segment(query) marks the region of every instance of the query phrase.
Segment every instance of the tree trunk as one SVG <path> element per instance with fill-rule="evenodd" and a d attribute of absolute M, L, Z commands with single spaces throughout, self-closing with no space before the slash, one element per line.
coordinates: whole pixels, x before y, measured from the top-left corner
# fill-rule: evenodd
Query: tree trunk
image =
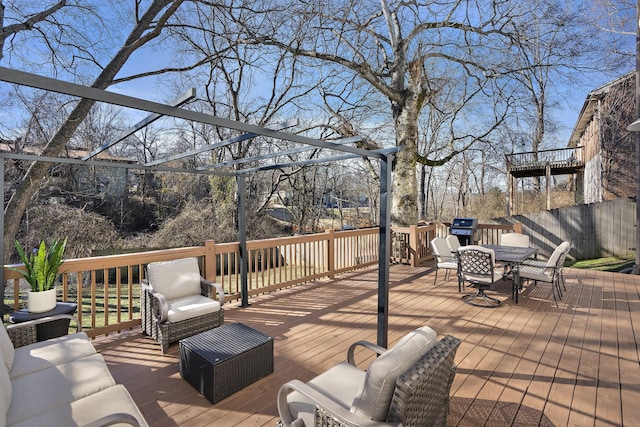
<path fill-rule="evenodd" d="M 417 172 L 416 168 L 417 162 L 416 156 L 418 151 L 418 118 L 425 95 L 421 87 L 422 70 L 420 62 L 411 62 L 408 67 L 410 78 L 407 91 L 402 104 L 392 102 L 393 114 L 395 122 L 396 138 L 396 144 L 400 149 L 396 156 L 392 195 L 391 224 L 399 226 L 417 225 L 418 217 L 418 195 Z"/>
<path fill-rule="evenodd" d="M 122 47 L 94 81 L 92 88 L 104 89 L 108 87 L 132 53 L 137 49 L 160 34 L 163 23 L 172 15 L 183 1 L 155 0 L 136 24 Z M 42 162 L 33 162 L 27 170 L 23 179 L 15 194 L 10 199 L 5 209 L 4 256 L 5 261 L 9 260 L 14 248 L 13 243 L 16 237 L 22 217 L 45 177 L 47 176 L 50 164 Z M 87 99 L 81 99 L 68 117 L 43 150 L 42 156 L 57 157 L 62 153 L 68 142 L 80 124 L 87 116 L 96 101 Z M 161 18 L 157 16 L 167 5 L 171 5 Z"/>

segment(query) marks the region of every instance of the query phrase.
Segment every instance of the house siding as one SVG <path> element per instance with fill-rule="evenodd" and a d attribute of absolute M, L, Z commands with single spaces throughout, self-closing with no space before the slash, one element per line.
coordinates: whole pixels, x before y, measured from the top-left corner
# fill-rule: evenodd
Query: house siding
<path fill-rule="evenodd" d="M 626 131 L 626 127 L 635 119 L 635 75 L 630 73 L 594 91 L 588 95 L 578 123 L 585 123 L 582 129 L 573 130 L 581 132 L 578 144 L 584 147 L 585 168 L 575 180 L 582 187 L 576 191 L 576 203 L 593 203 L 631 197 L 635 196 L 636 181 L 635 166 L 635 146 L 632 133 Z"/>

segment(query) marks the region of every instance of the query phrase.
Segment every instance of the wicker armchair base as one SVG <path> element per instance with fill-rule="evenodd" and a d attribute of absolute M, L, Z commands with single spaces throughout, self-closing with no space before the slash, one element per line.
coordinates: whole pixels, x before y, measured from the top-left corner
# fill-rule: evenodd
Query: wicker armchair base
<path fill-rule="evenodd" d="M 153 338 L 157 340 L 161 345 L 162 353 L 166 354 L 171 343 L 176 342 L 180 340 L 220 326 L 224 324 L 224 312 L 221 308 L 218 312 L 192 318 L 184 321 L 173 323 L 164 323 L 158 324 L 156 330 L 157 334 Z"/>
<path fill-rule="evenodd" d="M 149 288 L 143 286 L 141 293 L 141 320 L 143 333 L 150 336 L 161 344 L 162 353 L 166 354 L 171 344 L 185 338 L 220 326 L 224 324 L 224 312 L 222 308 L 217 312 L 194 317 L 180 322 L 158 322 L 158 315 L 159 309 L 157 299 L 153 297 Z"/>

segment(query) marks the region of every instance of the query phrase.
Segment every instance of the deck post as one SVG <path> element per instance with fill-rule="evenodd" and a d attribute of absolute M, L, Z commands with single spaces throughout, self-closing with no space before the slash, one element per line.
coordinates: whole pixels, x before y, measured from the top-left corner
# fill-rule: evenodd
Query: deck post
<path fill-rule="evenodd" d="M 212 282 L 217 282 L 217 270 L 216 249 L 214 240 L 206 240 L 204 243 L 205 250 L 204 263 L 206 279 Z"/>
<path fill-rule="evenodd" d="M 392 170 L 393 154 L 387 154 L 387 156 L 380 161 L 380 201 L 379 224 L 379 258 L 378 281 L 378 302 L 377 325 L 377 344 L 382 347 L 387 348 L 388 344 L 389 290 L 390 249 L 391 243 L 391 229 L 388 222 L 390 217 L 391 194 Z"/>
<path fill-rule="evenodd" d="M 411 225 L 409 228 L 409 262 L 412 267 L 417 267 L 419 262 L 418 259 L 418 255 L 420 252 L 418 246 L 418 229 L 417 225 Z"/>
<path fill-rule="evenodd" d="M 335 230 L 331 229 L 326 229 L 325 232 L 328 235 L 327 240 L 327 258 L 326 262 L 328 273 L 328 275 L 331 280 L 335 279 Z"/>

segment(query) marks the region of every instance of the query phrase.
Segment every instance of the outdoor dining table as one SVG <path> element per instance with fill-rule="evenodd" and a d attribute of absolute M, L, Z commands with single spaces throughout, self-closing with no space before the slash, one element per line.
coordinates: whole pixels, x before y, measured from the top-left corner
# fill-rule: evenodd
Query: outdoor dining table
<path fill-rule="evenodd" d="M 495 260 L 509 264 L 512 269 L 513 278 L 512 293 L 512 298 L 517 304 L 520 286 L 519 269 L 520 264 L 527 259 L 537 254 L 538 249 L 531 247 L 521 247 L 497 245 L 480 245 L 486 248 L 494 250 Z"/>

